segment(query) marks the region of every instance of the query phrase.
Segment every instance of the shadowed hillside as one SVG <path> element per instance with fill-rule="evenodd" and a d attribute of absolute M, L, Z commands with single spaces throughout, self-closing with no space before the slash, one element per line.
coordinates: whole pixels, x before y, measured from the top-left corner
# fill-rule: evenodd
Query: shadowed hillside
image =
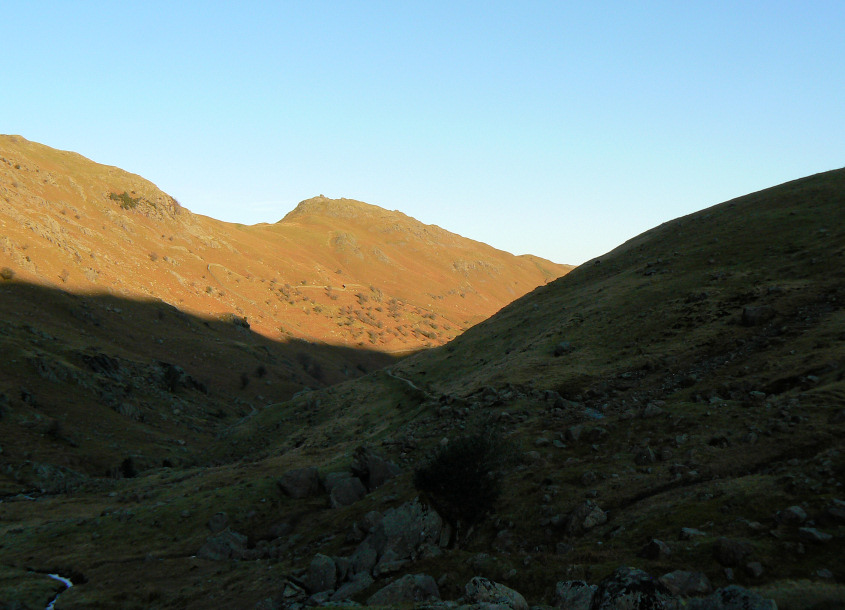
<path fill-rule="evenodd" d="M 665 601 L 682 589 L 697 599 L 685 607 L 722 608 L 736 589 L 702 600 L 713 589 L 739 584 L 792 610 L 841 608 L 845 525 L 845 169 L 786 183 L 664 224 L 526 295 L 454 340 L 366 375 L 249 411 L 230 397 L 240 392 L 231 373 L 210 376 L 207 399 L 225 410 L 220 418 L 199 408 L 167 434 L 200 428 L 190 442 L 173 446 L 184 461 L 128 474 L 91 477 L 74 487 L 7 496 L 0 506 L 0 588 L 7 599 L 44 605 L 60 587 L 43 574 L 56 571 L 76 584 L 59 597 L 67 607 L 195 607 L 298 608 L 348 600 L 396 608 L 383 589 L 393 581 L 435 583 L 440 599 L 482 602 L 466 584 L 479 575 L 517 590 L 533 604 L 561 604 L 562 582 L 602 583 L 595 598 L 612 593 L 614 580 L 604 580 L 620 566 L 633 566 L 653 575 L 638 589 Z M 427 504 L 449 507 L 436 485 L 416 490 L 414 473 L 450 447 L 465 447 L 437 470 L 442 479 L 461 471 L 456 493 L 473 494 L 492 481 L 500 492 L 473 520 L 426 509 Z M 42 411 L 14 393 L 23 373 L 49 381 L 34 358 L 49 340 L 19 322 L 7 327 L 21 355 L 3 391 L 10 400 L 2 425 L 21 430 Z M 330 227 L 348 204 L 315 199 L 265 231 L 279 231 L 302 215 Z M 193 322 L 201 327 L 193 351 L 220 345 L 237 351 L 242 326 Z M 46 428 L 26 432 L 50 464 L 59 464 L 76 449 Z M 468 437 L 488 439 L 500 456 L 482 455 L 474 471 L 464 469 Z M 257 342 L 282 359 L 286 349 L 251 335 L 240 368 L 250 370 Z M 374 213 L 366 228 L 392 222 L 393 214 L 354 205 L 355 217 Z M 345 217 L 359 252 L 368 261 L 367 234 Z M 54 352 L 81 371 L 85 351 L 57 348 Z M 188 403 L 203 392 L 180 375 L 179 396 Z M 173 413 L 172 404 L 147 405 L 137 402 L 144 414 Z M 138 363 L 162 359 L 152 342 Z M 333 244 L 359 261 L 348 237 Z M 432 243 L 445 238 L 431 227 L 419 232 Z M 131 441 L 163 431 L 137 427 Z M 332 351 L 324 359 L 375 355 Z M 259 379 L 250 377 L 245 391 L 258 393 Z M 203 376 L 185 364 L 185 374 L 205 383 Z M 24 490 L 11 472 L 5 484 Z"/>

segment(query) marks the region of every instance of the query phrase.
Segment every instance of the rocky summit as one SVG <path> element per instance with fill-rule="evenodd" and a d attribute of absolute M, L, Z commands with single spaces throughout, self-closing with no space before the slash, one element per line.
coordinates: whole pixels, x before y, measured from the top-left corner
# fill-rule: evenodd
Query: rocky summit
<path fill-rule="evenodd" d="M 1 191 L 6 211 L 25 186 L 30 210 L 45 210 L 14 240 L 0 279 L 3 366 L 0 372 L 0 608 L 243 608 L 269 610 L 320 607 L 655 609 L 831 610 L 845 605 L 845 183 L 845 169 L 818 174 L 735 199 L 661 225 L 509 303 L 494 315 L 412 355 L 385 354 L 374 346 L 275 338 L 235 308 L 211 318 L 173 301 L 77 289 L 40 283 L 25 258 L 42 270 L 47 209 L 72 186 L 56 169 L 78 159 L 55 153 L 50 166 L 12 155 L 6 143 L 2 180 L 27 167 L 33 172 Z M 436 228 L 408 224 L 401 215 L 347 200 L 314 199 L 304 202 L 279 224 L 245 229 L 261 235 L 296 226 L 326 236 L 347 277 L 376 265 L 371 232 L 418 244 L 414 273 L 434 264 L 421 254 L 453 239 Z M 126 247 L 150 238 L 142 224 L 183 213 L 138 184 L 127 184 L 128 210 L 101 188 L 97 224 L 123 221 Z M 248 287 L 266 278 L 255 270 L 220 289 L 260 303 Z M 93 270 L 111 267 L 68 241 Z M 58 219 L 51 238 L 70 240 L 71 230 Z M 452 266 L 467 279 L 485 265 Z M 90 201 L 89 177 L 72 178 Z"/>

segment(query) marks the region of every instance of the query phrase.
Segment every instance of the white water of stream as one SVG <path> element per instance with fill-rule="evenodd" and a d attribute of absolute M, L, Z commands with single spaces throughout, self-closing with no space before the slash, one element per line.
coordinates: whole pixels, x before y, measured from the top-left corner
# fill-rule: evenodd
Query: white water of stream
<path fill-rule="evenodd" d="M 53 579 L 63 583 L 65 586 L 65 588 L 58 592 L 55 596 L 49 603 L 46 608 L 46 610 L 54 610 L 54 605 L 59 596 L 62 593 L 73 586 L 73 584 L 70 579 L 65 578 L 57 574 L 48 574 L 49 577 Z"/>

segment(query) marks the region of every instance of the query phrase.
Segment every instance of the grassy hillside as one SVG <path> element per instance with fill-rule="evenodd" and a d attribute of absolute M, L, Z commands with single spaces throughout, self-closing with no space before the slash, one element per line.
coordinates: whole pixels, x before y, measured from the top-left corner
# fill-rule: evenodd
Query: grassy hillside
<path fill-rule="evenodd" d="M 443 599 L 456 599 L 471 576 L 483 575 L 521 591 L 532 604 L 550 604 L 556 581 L 581 578 L 595 583 L 620 565 L 637 566 L 656 576 L 679 569 L 703 571 L 715 587 L 735 582 L 776 598 L 781 608 L 836 608 L 842 599 L 845 480 L 845 169 L 776 186 L 662 225 L 521 298 L 444 346 L 431 349 L 369 374 L 250 411 L 235 409 L 220 416 L 192 411 L 195 436 L 173 447 L 183 461 L 134 473 L 116 471 L 105 477 L 84 473 L 67 488 L 43 490 L 11 473 L 0 512 L 0 587 L 6 598 L 41 604 L 57 586 L 42 574 L 48 570 L 71 576 L 77 584 L 59 598 L 64 607 L 255 607 L 269 598 L 279 600 L 290 583 L 302 582 L 315 554 L 349 558 L 358 547 L 371 511 L 385 512 L 416 497 L 412 475 L 434 448 L 476 429 L 494 430 L 515 455 L 500 476 L 502 495 L 475 527 L 461 526 L 447 547 L 415 556 L 356 595 L 361 601 L 402 573 L 426 573 L 438 580 Z M 349 505 L 333 508 L 325 492 L 296 500 L 278 484 L 291 469 L 315 466 L 322 478 L 348 470 L 362 444 L 399 465 L 401 473 Z M 5 382 L 5 429 L 20 429 L 60 399 L 48 393 L 34 407 L 9 378 Z M 225 511 L 229 529 L 245 536 L 245 549 L 230 559 L 215 560 L 200 552 L 211 536 L 212 516 Z M 301 212 L 330 226 L 345 208 L 317 200 L 281 223 L 295 223 Z M 237 345 L 238 328 L 200 327 L 195 350 L 209 351 L 202 341 Z M 13 329 L 26 366 L 46 339 L 20 325 Z M 46 428 L 42 432 L 52 464 L 76 450 Z M 3 440 L 4 457 L 23 471 L 26 447 Z M 65 350 L 67 363 L 81 369 L 81 353 Z M 197 391 L 187 383 L 176 392 L 186 402 Z M 139 404 L 142 413 L 172 413 L 172 405 L 165 411 Z M 363 231 L 354 241 L 368 258 Z M 601 517 L 586 524 L 583 508 Z M 219 396 L 207 381 L 208 401 Z M 252 351 L 265 340 L 250 336 Z M 424 239 L 439 239 L 435 228 Z"/>
<path fill-rule="evenodd" d="M 193 315 L 233 314 L 246 318 L 255 332 L 274 340 L 299 339 L 342 346 L 372 348 L 399 353 L 442 344 L 528 291 L 567 272 L 572 267 L 512 255 L 381 208 L 356 201 L 319 198 L 305 201 L 279 223 L 250 226 L 227 223 L 192 213 L 147 180 L 114 167 L 97 164 L 77 154 L 53 149 L 15 136 L 0 136 L 0 267 L 7 267 L 18 279 L 74 292 L 102 292 L 126 298 L 157 298 Z"/>

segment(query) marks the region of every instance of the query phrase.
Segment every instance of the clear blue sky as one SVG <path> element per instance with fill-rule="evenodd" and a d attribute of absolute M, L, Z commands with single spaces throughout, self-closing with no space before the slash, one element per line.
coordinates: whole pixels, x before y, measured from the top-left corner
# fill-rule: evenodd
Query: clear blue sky
<path fill-rule="evenodd" d="M 559 262 L 581 263 L 664 221 L 781 182 L 845 165 L 845 2 L 466 2 L 456 1 L 402 2 L 168 2 L 14 2 L 3 8 L 0 129 L 148 177 L 194 212 L 241 223 L 276 222 L 301 200 L 317 194 L 354 198 L 392 209 L 517 254 L 534 253 Z"/>

